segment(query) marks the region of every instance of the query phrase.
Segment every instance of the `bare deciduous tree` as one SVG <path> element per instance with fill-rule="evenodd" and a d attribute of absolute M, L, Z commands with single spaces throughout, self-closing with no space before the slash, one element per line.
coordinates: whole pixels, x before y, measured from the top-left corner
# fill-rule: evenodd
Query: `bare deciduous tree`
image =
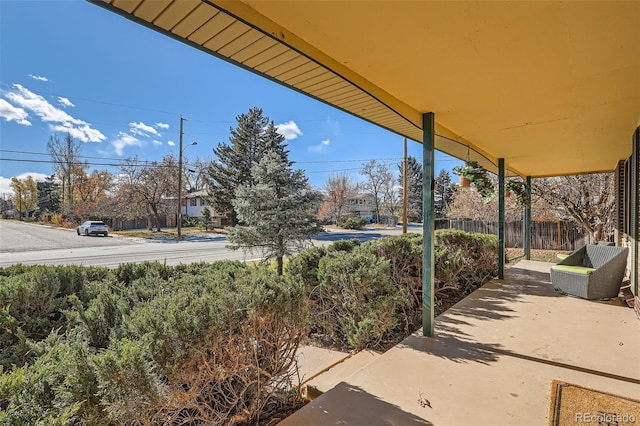
<path fill-rule="evenodd" d="M 554 208 L 558 217 L 569 217 L 583 227 L 588 233 L 592 241 L 599 241 L 605 239 L 607 234 L 613 232 L 614 226 L 614 216 L 616 207 L 615 200 L 615 181 L 613 173 L 602 173 L 598 174 L 588 174 L 539 179 L 535 179 L 532 184 L 532 193 Z"/>
<path fill-rule="evenodd" d="M 388 185 L 389 181 L 393 182 L 393 176 L 388 164 L 379 163 L 375 160 L 371 160 L 363 165 L 360 171 L 360 174 L 365 177 L 365 182 L 361 184 L 363 190 L 367 192 L 373 196 L 375 205 L 375 216 L 376 223 L 380 223 L 380 208 L 383 202 L 383 197 L 385 185 Z"/>
<path fill-rule="evenodd" d="M 336 223 L 342 216 L 345 208 L 350 198 L 354 197 L 358 191 L 358 186 L 351 178 L 347 172 L 343 172 L 330 175 L 325 182 L 324 186 L 326 211 L 328 216 Z"/>
<path fill-rule="evenodd" d="M 185 189 L 187 193 L 203 190 L 206 186 L 206 178 L 207 170 L 211 162 L 200 158 L 193 161 L 183 158 L 183 163 L 185 175 Z"/>
<path fill-rule="evenodd" d="M 384 176 L 388 180 L 382 181 L 382 205 L 385 213 L 390 219 L 396 216 L 402 205 L 402 197 L 400 188 L 395 185 L 395 181 L 389 167 L 389 173 Z"/>
<path fill-rule="evenodd" d="M 177 161 L 172 154 L 164 155 L 162 163 L 140 163 L 136 157 L 126 160 L 121 169 L 118 195 L 121 211 L 128 212 L 128 217 L 140 215 L 143 211 L 148 218 L 149 231 L 153 229 L 152 218 L 154 218 L 156 229 L 160 232 L 160 215 L 168 204 L 176 205 L 177 189 L 177 182 L 178 170 Z M 168 199 L 174 200 L 168 203 Z"/>
<path fill-rule="evenodd" d="M 71 213 L 73 208 L 73 187 L 75 178 L 80 171 L 84 173 L 88 166 L 80 160 L 81 152 L 81 144 L 75 140 L 68 132 L 62 142 L 57 135 L 51 136 L 47 144 L 47 150 L 52 160 L 54 167 L 54 171 L 58 178 L 62 183 L 61 187 L 63 212 L 67 214 Z"/>
<path fill-rule="evenodd" d="M 482 198 L 479 192 L 472 187 L 468 188 L 458 188 L 453 192 L 451 201 L 448 207 L 448 216 L 452 218 L 462 218 L 487 222 L 494 222 L 498 220 L 498 197 L 493 197 L 488 201 Z M 511 221 L 522 220 L 522 208 L 516 204 L 514 197 L 507 197 L 505 200 L 505 221 Z M 492 183 L 497 187 L 497 178 L 490 176 Z"/>

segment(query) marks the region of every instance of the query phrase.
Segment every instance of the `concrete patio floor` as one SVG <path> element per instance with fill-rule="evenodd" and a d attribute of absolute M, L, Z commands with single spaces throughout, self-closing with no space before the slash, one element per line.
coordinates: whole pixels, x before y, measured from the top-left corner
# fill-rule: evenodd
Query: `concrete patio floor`
<path fill-rule="evenodd" d="M 505 279 L 491 281 L 436 319 L 435 338 L 424 338 L 419 331 L 359 370 L 282 422 L 283 426 L 304 425 L 546 425 L 549 411 L 551 384 L 554 379 L 633 398 L 640 399 L 640 371 L 637 360 L 640 355 L 640 323 L 632 310 L 624 306 L 621 301 L 595 302 L 561 295 L 554 291 L 549 280 L 550 263 L 522 261 L 509 269 Z"/>

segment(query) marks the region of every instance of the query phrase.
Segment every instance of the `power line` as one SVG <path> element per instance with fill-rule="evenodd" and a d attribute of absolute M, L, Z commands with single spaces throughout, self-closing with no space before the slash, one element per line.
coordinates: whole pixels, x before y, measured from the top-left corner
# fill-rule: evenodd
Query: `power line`
<path fill-rule="evenodd" d="M 13 153 L 17 154 L 38 155 L 50 156 L 52 154 L 41 152 L 30 151 L 26 151 L 8 150 L 0 149 L 0 152 Z M 99 157 L 79 155 L 78 154 L 77 158 L 84 159 L 92 159 L 107 160 L 120 161 L 124 161 L 131 158 L 119 158 Z M 152 160 L 139 160 L 139 162 L 148 162 Z"/>
<path fill-rule="evenodd" d="M 380 161 L 394 161 L 401 160 L 401 158 L 390 157 L 390 158 L 367 159 L 342 160 L 338 160 L 306 161 L 301 161 L 295 163 L 297 164 L 319 164 L 328 163 L 357 162 Z"/>
<path fill-rule="evenodd" d="M 112 163 L 90 162 L 83 163 L 76 161 L 70 163 L 74 164 L 92 166 L 124 167 L 152 167 L 150 168 L 158 167 L 156 168 L 165 167 L 177 167 L 174 165 L 166 165 L 156 161 L 151 161 L 147 160 L 136 162 L 128 162 L 127 163 L 128 159 L 123 159 L 118 163 Z M 12 158 L 6 158 L 0 157 L 0 161 L 23 162 L 32 163 L 36 163 L 55 164 L 59 162 L 51 160 L 22 159 Z"/>
<path fill-rule="evenodd" d="M 297 164 L 317 164 L 340 163 L 369 162 L 367 161 L 397 161 L 403 159 L 400 157 L 388 157 L 384 158 L 355 159 L 349 160 L 328 160 L 306 161 L 293 161 Z M 19 154 L 34 155 L 49 156 L 49 153 L 33 151 L 26 151 L 12 150 L 0 149 L 0 152 Z M 87 159 L 112 160 L 115 161 L 124 161 L 127 159 L 119 158 L 98 157 L 79 155 L 78 158 Z M 139 160 L 142 161 L 150 161 L 148 160 Z"/>

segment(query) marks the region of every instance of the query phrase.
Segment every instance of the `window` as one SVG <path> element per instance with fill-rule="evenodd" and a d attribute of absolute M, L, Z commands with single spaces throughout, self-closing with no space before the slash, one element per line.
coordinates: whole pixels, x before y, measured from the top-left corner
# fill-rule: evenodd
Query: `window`
<path fill-rule="evenodd" d="M 196 198 L 192 198 L 191 200 L 190 198 L 190 206 L 197 206 L 197 200 Z"/>

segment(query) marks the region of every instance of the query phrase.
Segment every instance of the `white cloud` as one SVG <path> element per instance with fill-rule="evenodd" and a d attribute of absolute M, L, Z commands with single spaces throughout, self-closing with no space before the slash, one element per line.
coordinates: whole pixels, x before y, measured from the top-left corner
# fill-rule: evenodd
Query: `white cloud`
<path fill-rule="evenodd" d="M 68 123 L 64 123 L 60 125 L 50 125 L 50 129 L 57 132 L 69 133 L 75 138 L 82 140 L 83 142 L 96 141 L 101 141 L 105 138 L 103 134 L 99 131 L 90 127 L 86 123 L 79 126 L 72 126 Z"/>
<path fill-rule="evenodd" d="M 46 82 L 50 81 L 49 80 L 49 79 L 43 76 L 37 75 L 29 74 L 29 78 L 30 77 L 35 80 Z"/>
<path fill-rule="evenodd" d="M 170 125 L 166 123 L 156 122 L 155 125 L 157 128 L 164 129 L 169 129 Z"/>
<path fill-rule="evenodd" d="M 169 141 L 168 140 L 167 145 L 171 146 L 175 146 L 177 144 L 173 141 Z"/>
<path fill-rule="evenodd" d="M 138 139 L 134 136 L 123 132 L 119 132 L 117 138 L 113 141 L 111 143 L 117 155 L 122 155 L 125 147 L 130 146 L 139 146 L 144 143 Z"/>
<path fill-rule="evenodd" d="M 7 121 L 16 121 L 16 123 L 27 126 L 31 126 L 31 123 L 27 119 L 29 116 L 27 112 L 23 109 L 15 106 L 3 99 L 0 99 L 0 117 L 4 118 Z"/>
<path fill-rule="evenodd" d="M 160 136 L 160 134 L 154 127 L 147 125 L 142 122 L 138 123 L 133 122 L 129 124 L 131 133 L 139 136 L 146 137 L 150 135 Z"/>
<path fill-rule="evenodd" d="M 278 133 L 284 136 L 286 140 L 292 140 L 298 137 L 303 135 L 303 134 L 294 121 L 288 121 L 288 122 L 280 124 L 275 125 Z"/>
<path fill-rule="evenodd" d="M 50 129 L 58 131 L 58 130 L 69 131 L 75 137 L 84 142 L 101 142 L 107 138 L 98 130 L 93 128 L 85 121 L 72 117 L 64 111 L 52 105 L 43 97 L 32 92 L 26 88 L 19 84 L 14 84 L 12 91 L 7 92 L 4 96 L 15 104 L 23 108 L 36 114 L 44 122 L 50 123 Z"/>
<path fill-rule="evenodd" d="M 152 142 L 155 147 L 159 147 L 160 146 L 164 144 L 160 141 L 154 139 Z"/>
<path fill-rule="evenodd" d="M 66 107 L 72 107 L 76 106 L 67 98 L 63 97 L 58 97 L 58 102 L 61 106 Z"/>
<path fill-rule="evenodd" d="M 314 153 L 320 153 L 325 151 L 330 144 L 330 140 L 323 140 L 317 145 L 315 145 L 308 147 L 308 151 Z"/>
<path fill-rule="evenodd" d="M 11 178 L 5 178 L 4 176 L 0 176 L 0 194 L 6 194 L 7 197 L 13 196 L 13 191 L 11 187 Z M 31 176 L 34 180 L 39 181 L 45 181 L 49 176 L 45 174 L 36 172 L 26 172 L 16 176 L 15 177 L 19 179 L 23 179 L 29 176 Z"/>

